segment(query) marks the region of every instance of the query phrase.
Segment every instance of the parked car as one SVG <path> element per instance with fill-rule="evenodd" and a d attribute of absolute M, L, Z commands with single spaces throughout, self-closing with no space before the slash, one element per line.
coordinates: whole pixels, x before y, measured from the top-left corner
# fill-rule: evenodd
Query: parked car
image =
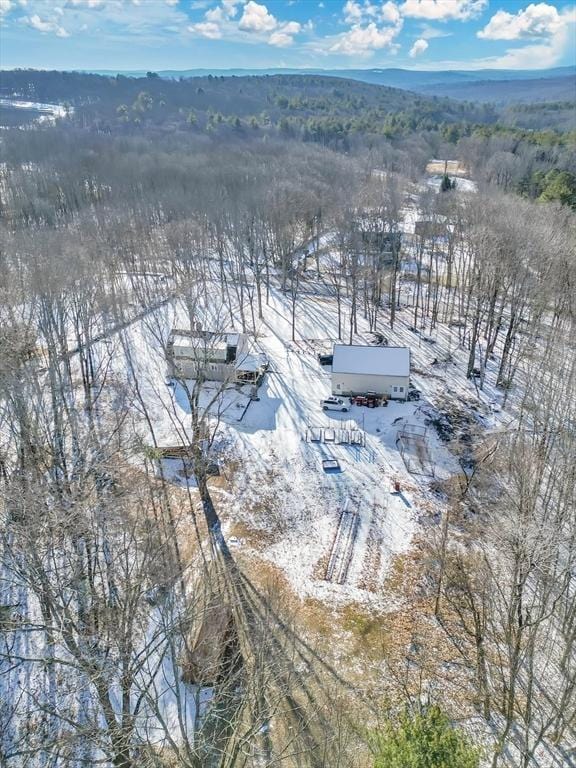
<path fill-rule="evenodd" d="M 414 389 L 409 389 L 407 396 L 407 400 L 410 401 L 416 401 L 420 400 L 421 396 L 421 391 L 417 389 L 413 388 Z"/>
<path fill-rule="evenodd" d="M 319 402 L 320 403 L 324 411 L 333 410 L 335 411 L 346 412 L 348 411 L 348 405 L 340 398 L 333 396 L 331 396 Z"/>
<path fill-rule="evenodd" d="M 332 365 L 333 361 L 333 354 L 319 354 L 318 357 L 319 363 L 322 365 Z"/>

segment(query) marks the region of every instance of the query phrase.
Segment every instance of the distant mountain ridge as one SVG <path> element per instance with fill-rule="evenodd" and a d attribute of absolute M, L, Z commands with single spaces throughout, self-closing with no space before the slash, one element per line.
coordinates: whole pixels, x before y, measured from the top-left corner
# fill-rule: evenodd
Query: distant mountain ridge
<path fill-rule="evenodd" d="M 437 83 L 422 87 L 417 91 L 425 95 L 449 97 L 453 99 L 495 104 L 549 102 L 572 102 L 576 106 L 576 75 L 566 75 L 556 77 L 501 80 L 484 80 L 465 83 L 457 83 L 449 84 Z"/>
<path fill-rule="evenodd" d="M 522 70 L 492 69 L 468 70 L 410 70 L 399 68 L 343 69 L 301 68 L 196 68 L 185 70 L 159 70 L 155 72 L 160 76 L 167 78 L 219 76 L 257 76 L 289 74 L 329 76 L 363 81 L 393 87 L 422 86 L 448 82 L 473 82 L 493 80 L 521 80 L 576 76 L 576 65 L 546 69 Z M 146 74 L 146 70 L 81 70 L 93 74 L 110 75 L 141 76 Z"/>

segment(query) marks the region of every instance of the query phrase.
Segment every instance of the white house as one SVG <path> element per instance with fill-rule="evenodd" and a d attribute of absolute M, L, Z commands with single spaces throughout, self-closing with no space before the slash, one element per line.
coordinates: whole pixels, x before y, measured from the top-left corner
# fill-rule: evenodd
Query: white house
<path fill-rule="evenodd" d="M 225 381 L 232 383 L 247 382 L 258 382 L 265 368 L 265 360 L 261 354 L 250 354 L 248 340 L 244 334 L 235 332 L 214 332 L 210 331 L 173 329 L 167 345 L 167 355 L 172 375 L 183 378 L 195 379 L 201 376 L 206 380 Z"/>
<path fill-rule="evenodd" d="M 410 371 L 410 350 L 406 347 L 392 347 L 334 344 L 332 371 L 332 394 L 337 395 L 356 395 L 371 392 L 394 399 L 405 400 L 408 394 Z"/>

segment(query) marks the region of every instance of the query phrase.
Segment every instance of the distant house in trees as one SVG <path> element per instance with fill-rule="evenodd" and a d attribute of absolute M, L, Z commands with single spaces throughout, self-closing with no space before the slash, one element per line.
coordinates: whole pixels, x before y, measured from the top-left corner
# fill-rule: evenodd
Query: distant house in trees
<path fill-rule="evenodd" d="M 395 231 L 390 232 L 386 223 L 378 213 L 365 212 L 356 216 L 354 224 L 356 229 L 359 234 L 364 245 L 382 255 L 385 260 L 387 256 L 392 261 L 394 254 L 398 255 L 400 251 L 402 242 L 402 236 L 401 232 Z"/>
<path fill-rule="evenodd" d="M 414 225 L 414 232 L 416 236 L 429 239 L 435 239 L 448 236 L 449 231 L 447 221 L 437 220 L 421 219 L 423 220 L 417 220 Z"/>
<path fill-rule="evenodd" d="M 263 355 L 250 353 L 247 335 L 235 332 L 219 332 L 195 330 L 172 329 L 167 346 L 167 357 L 171 374 L 177 378 L 196 379 L 200 378 L 210 381 L 220 381 L 234 383 L 253 383 L 258 382 L 266 368 L 266 361 Z"/>
<path fill-rule="evenodd" d="M 469 176 L 469 169 L 461 162 L 457 160 L 449 160 L 431 159 L 426 166 L 426 171 L 428 174 L 439 175 L 449 174 L 451 176 Z"/>
<path fill-rule="evenodd" d="M 406 347 L 390 347 L 334 344 L 332 371 L 332 394 L 350 396 L 371 392 L 393 399 L 405 400 L 408 394 L 410 370 L 410 350 Z"/>

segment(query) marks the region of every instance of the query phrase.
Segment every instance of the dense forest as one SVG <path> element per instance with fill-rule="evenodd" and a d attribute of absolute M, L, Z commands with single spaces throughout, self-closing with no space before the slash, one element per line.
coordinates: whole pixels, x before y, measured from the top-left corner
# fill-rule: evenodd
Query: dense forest
<path fill-rule="evenodd" d="M 576 199 L 576 135 L 574 131 L 574 109 L 565 103 L 506 107 L 501 111 L 492 106 L 423 96 L 396 89 L 321 76 L 216 77 L 164 80 L 150 72 L 147 78 L 110 77 L 69 73 L 16 71 L 2 73 L 2 93 L 39 102 L 68 104 L 70 114 L 66 122 L 78 129 L 124 136 L 136 135 L 189 134 L 245 143 L 274 136 L 316 143 L 347 153 L 368 146 L 402 159 L 396 170 L 408 163 L 413 175 L 421 172 L 428 157 L 460 158 L 477 178 L 531 198 L 556 199 L 574 206 Z M 15 119 L 11 111 L 6 121 Z"/>

